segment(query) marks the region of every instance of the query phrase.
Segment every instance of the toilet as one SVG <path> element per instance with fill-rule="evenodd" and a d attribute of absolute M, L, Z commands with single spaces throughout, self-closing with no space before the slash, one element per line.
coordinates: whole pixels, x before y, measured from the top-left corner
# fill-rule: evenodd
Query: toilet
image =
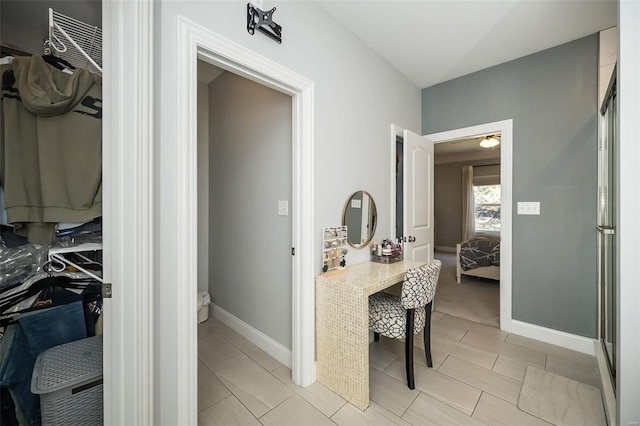
<path fill-rule="evenodd" d="M 205 292 L 199 292 L 197 295 L 197 301 L 198 323 L 204 322 L 208 319 L 209 315 L 209 306 L 211 302 L 209 293 Z"/>

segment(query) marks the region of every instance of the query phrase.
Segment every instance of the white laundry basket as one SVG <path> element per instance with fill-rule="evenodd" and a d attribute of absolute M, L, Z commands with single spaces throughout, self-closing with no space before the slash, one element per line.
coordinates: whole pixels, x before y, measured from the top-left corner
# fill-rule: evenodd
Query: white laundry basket
<path fill-rule="evenodd" d="M 207 320 L 209 316 L 209 306 L 211 302 L 209 293 L 205 292 L 199 292 L 197 299 L 198 319 L 198 323 L 201 323 Z"/>
<path fill-rule="evenodd" d="M 103 426 L 103 376 L 102 365 L 103 353 L 102 336 L 96 336 L 53 347 L 43 352 L 37 358 L 32 375 L 31 392 L 40 396 L 42 426 L 72 425 L 97 426 Z"/>

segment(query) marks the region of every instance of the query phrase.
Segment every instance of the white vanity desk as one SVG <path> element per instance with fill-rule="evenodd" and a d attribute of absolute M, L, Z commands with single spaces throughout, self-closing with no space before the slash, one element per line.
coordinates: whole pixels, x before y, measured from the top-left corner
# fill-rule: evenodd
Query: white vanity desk
<path fill-rule="evenodd" d="M 368 262 L 349 266 L 347 270 L 338 275 L 321 275 L 316 278 L 316 336 L 317 380 L 331 390 L 363 411 L 369 406 L 369 333 L 368 296 L 385 289 L 404 280 L 405 271 L 424 264 L 424 262 L 405 260 L 391 264 Z"/>

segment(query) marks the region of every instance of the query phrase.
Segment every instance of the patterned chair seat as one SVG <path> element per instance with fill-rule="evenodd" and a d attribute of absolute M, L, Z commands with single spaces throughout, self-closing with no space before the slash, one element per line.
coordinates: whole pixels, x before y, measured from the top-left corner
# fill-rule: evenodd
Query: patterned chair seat
<path fill-rule="evenodd" d="M 374 294 L 369 297 L 369 325 L 374 334 L 374 340 L 378 342 L 381 334 L 389 338 L 405 338 L 405 352 L 407 384 L 410 389 L 415 389 L 413 362 L 413 343 L 415 334 L 423 330 L 425 354 L 428 367 L 432 367 L 432 360 L 430 344 L 431 313 L 442 261 L 435 259 L 430 263 L 407 271 L 402 285 L 401 298 L 383 292 Z"/>
<path fill-rule="evenodd" d="M 369 296 L 369 327 L 375 332 L 390 338 L 404 338 L 406 334 L 406 309 L 402 306 L 400 298 L 387 293 L 380 292 Z M 414 334 L 418 333 L 423 330 L 425 325 L 426 313 L 424 307 L 419 307 L 415 309 Z"/>

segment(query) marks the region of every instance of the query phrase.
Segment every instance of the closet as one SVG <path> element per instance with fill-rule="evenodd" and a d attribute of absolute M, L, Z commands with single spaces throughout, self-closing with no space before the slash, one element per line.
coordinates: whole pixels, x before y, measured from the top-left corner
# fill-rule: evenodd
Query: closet
<path fill-rule="evenodd" d="M 0 380 L 2 425 L 103 425 L 102 322 L 103 298 L 111 296 L 102 279 L 102 43 L 100 1 L 61 2 L 57 1 L 3 1 L 0 5 L 0 70 L 2 97 L 0 121 Z"/>

